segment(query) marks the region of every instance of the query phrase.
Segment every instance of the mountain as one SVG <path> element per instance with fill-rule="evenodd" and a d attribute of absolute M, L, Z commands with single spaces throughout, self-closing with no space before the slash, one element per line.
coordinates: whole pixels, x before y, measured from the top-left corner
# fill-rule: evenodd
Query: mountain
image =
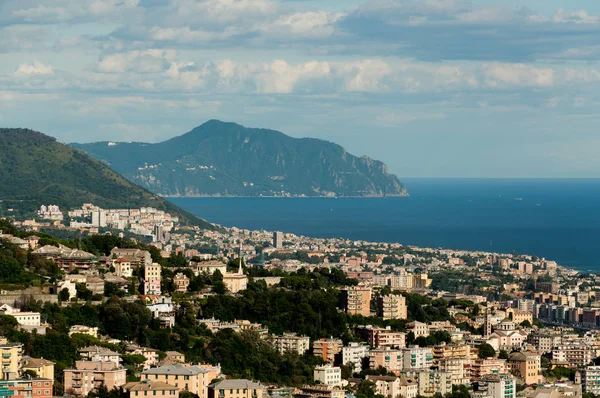
<path fill-rule="evenodd" d="M 66 209 L 79 207 L 84 203 L 93 203 L 103 208 L 154 207 L 179 216 L 182 223 L 214 229 L 213 225 L 190 214 L 143 188 L 132 183 L 99 161 L 80 151 L 58 142 L 53 138 L 38 132 L 26 129 L 0 129 L 0 195 L 0 200 L 4 209 L 11 207 L 21 214 L 33 212 L 43 204 L 54 204 Z"/>
<path fill-rule="evenodd" d="M 185 134 L 160 143 L 153 144 L 136 142 L 126 143 L 104 142 L 71 145 L 106 163 L 132 181 L 158 194 L 167 196 L 403 196 L 407 194 L 403 185 L 395 175 L 389 174 L 385 164 L 365 156 L 357 157 L 350 154 L 337 144 L 313 138 L 296 139 L 277 131 L 265 129 L 247 128 L 237 124 L 211 120 Z"/>

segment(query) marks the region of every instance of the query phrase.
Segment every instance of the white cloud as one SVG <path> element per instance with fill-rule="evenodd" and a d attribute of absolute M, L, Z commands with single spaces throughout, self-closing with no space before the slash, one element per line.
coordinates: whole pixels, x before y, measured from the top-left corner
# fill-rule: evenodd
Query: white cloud
<path fill-rule="evenodd" d="M 495 88 L 500 88 L 508 86 L 529 87 L 546 87 L 554 85 L 555 81 L 555 71 L 551 68 L 542 68 L 524 64 L 518 64 L 494 63 L 484 65 L 482 69 L 483 78 L 483 82 L 486 87 Z"/>
<path fill-rule="evenodd" d="M 577 10 L 571 11 L 560 8 L 555 14 L 552 18 L 553 22 L 560 23 L 590 24 L 598 24 L 600 21 L 600 17 L 591 15 L 585 10 Z"/>
<path fill-rule="evenodd" d="M 45 65 L 37 61 L 32 62 L 34 63 L 24 63 L 19 66 L 15 73 L 15 74 L 20 75 L 50 75 L 54 74 L 52 66 L 48 65 Z"/>

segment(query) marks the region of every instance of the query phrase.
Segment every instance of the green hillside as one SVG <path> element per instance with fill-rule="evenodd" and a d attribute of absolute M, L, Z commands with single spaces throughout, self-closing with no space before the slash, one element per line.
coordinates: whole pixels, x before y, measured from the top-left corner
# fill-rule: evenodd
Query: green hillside
<path fill-rule="evenodd" d="M 25 214 L 35 211 L 42 204 L 55 204 L 64 209 L 80 207 L 84 203 L 93 203 L 103 208 L 154 207 L 179 216 L 183 223 L 201 226 L 205 228 L 214 228 L 211 224 L 192 215 L 143 188 L 132 183 L 102 163 L 84 153 L 58 142 L 53 138 L 38 132 L 26 129 L 0 129 L 0 199 L 3 209 L 13 208 L 16 213 Z"/>
<path fill-rule="evenodd" d="M 106 163 L 132 181 L 158 194 L 169 196 L 229 195 L 234 196 L 403 196 L 407 194 L 405 188 L 395 175 L 389 174 L 385 164 L 365 156 L 357 157 L 347 152 L 339 145 L 321 140 L 309 138 L 296 139 L 277 131 L 264 129 L 246 128 L 237 124 L 212 120 L 185 134 L 157 144 L 137 143 L 115 143 L 103 142 L 88 144 L 71 144 L 75 147 Z"/>

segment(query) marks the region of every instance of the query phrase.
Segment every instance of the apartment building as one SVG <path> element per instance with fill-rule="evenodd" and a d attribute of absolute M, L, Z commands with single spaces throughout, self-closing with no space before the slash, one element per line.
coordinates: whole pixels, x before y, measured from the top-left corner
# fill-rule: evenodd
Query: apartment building
<path fill-rule="evenodd" d="M 471 361 L 471 371 L 470 376 L 471 380 L 475 380 L 479 379 L 484 376 L 490 374 L 507 374 L 509 369 L 508 366 L 507 361 L 503 359 L 488 358 L 486 359 L 476 359 Z"/>
<path fill-rule="evenodd" d="M 362 315 L 366 317 L 370 316 L 370 305 L 372 292 L 371 288 L 357 286 L 344 290 L 345 301 L 345 305 L 346 313 L 356 315 Z"/>
<path fill-rule="evenodd" d="M 511 373 L 516 376 L 520 377 L 523 381 L 527 385 L 540 383 L 543 379 L 541 372 L 541 355 L 530 352 L 512 352 L 508 360 L 508 363 Z"/>
<path fill-rule="evenodd" d="M 384 295 L 377 298 L 377 315 L 381 317 L 385 320 L 396 319 L 407 319 L 407 312 L 406 297 L 399 295 Z"/>
<path fill-rule="evenodd" d="M 334 362 L 335 356 L 341 352 L 343 347 L 343 343 L 340 339 L 328 338 L 330 339 L 322 338 L 313 342 L 313 355 L 320 357 L 326 362 Z"/>
<path fill-rule="evenodd" d="M 333 366 L 330 364 L 315 367 L 313 374 L 315 382 L 317 381 L 324 385 L 331 386 L 341 386 L 341 368 Z"/>
<path fill-rule="evenodd" d="M 293 352 L 297 353 L 301 355 L 308 351 L 310 347 L 310 338 L 307 336 L 299 336 L 294 333 L 285 333 L 280 336 L 272 336 L 274 347 L 281 353 L 289 352 Z"/>
<path fill-rule="evenodd" d="M 406 371 L 418 369 L 429 369 L 433 364 L 433 355 L 431 347 L 424 347 L 412 346 L 407 348 L 402 349 L 403 353 L 403 369 Z"/>
<path fill-rule="evenodd" d="M 125 392 L 125 396 L 129 398 L 150 396 L 158 398 L 178 398 L 180 389 L 177 387 L 162 382 L 149 380 L 150 379 L 145 379 L 139 382 L 129 382 L 122 386 L 122 390 Z"/>
<path fill-rule="evenodd" d="M 161 265 L 157 263 L 153 263 L 144 267 L 144 294 L 149 295 L 161 295 Z"/>
<path fill-rule="evenodd" d="M 452 392 L 452 377 L 450 373 L 440 371 L 429 370 L 425 371 L 419 371 L 417 374 L 419 393 L 420 396 L 429 397 L 439 394 L 443 396 Z"/>
<path fill-rule="evenodd" d="M 104 385 L 108 390 L 112 390 L 113 388 L 123 386 L 126 382 L 126 369 L 121 367 L 116 366 L 113 362 L 89 361 L 76 361 L 75 368 L 64 370 L 64 391 L 78 395 L 87 395 L 92 391 Z"/>
<path fill-rule="evenodd" d="M 596 351 L 594 346 L 579 342 L 575 342 L 568 345 L 560 345 L 555 347 L 552 351 L 552 362 L 564 364 L 569 367 L 576 368 L 586 366 L 596 358 Z"/>
<path fill-rule="evenodd" d="M 23 350 L 23 344 L 19 343 L 9 343 L 7 339 L 3 337 L 0 337 L 0 350 L 2 358 L 2 379 L 5 379 L 9 377 L 13 377 L 17 375 L 19 370 L 19 366 L 21 362 Z"/>
<path fill-rule="evenodd" d="M 115 276 L 116 275 L 123 278 L 130 278 L 133 274 L 133 269 L 131 261 L 122 257 L 117 258 L 112 261 L 112 266 L 114 269 Z"/>
<path fill-rule="evenodd" d="M 471 350 L 471 346 L 466 344 L 449 345 L 445 343 L 432 347 L 432 352 L 434 365 L 437 365 L 440 360 L 447 358 L 466 358 L 470 359 L 472 357 Z"/>
<path fill-rule="evenodd" d="M 419 337 L 428 337 L 430 333 L 428 325 L 424 323 L 416 321 L 414 321 L 407 324 L 407 329 L 409 332 L 413 332 L 415 339 Z"/>
<path fill-rule="evenodd" d="M 71 326 L 68 333 L 70 337 L 74 334 L 84 334 L 97 338 L 98 336 L 98 327 L 92 327 L 84 325 L 74 325 L 72 326 Z"/>
<path fill-rule="evenodd" d="M 143 369 L 146 370 L 154 366 L 158 366 L 159 358 L 158 354 L 159 350 L 147 347 L 143 347 L 136 345 L 133 344 L 125 346 L 125 353 L 131 355 L 143 355 L 146 359 L 143 365 Z"/>
<path fill-rule="evenodd" d="M 596 395 L 600 395 L 600 366 L 588 366 L 579 370 L 581 378 L 581 382 L 584 392 L 591 393 Z"/>
<path fill-rule="evenodd" d="M 403 367 L 403 363 L 402 356 L 403 354 L 401 349 L 393 349 L 385 347 L 387 348 L 369 350 L 368 354 L 369 358 L 369 369 L 377 369 L 381 367 L 385 368 L 387 371 L 392 372 L 398 376 Z"/>
<path fill-rule="evenodd" d="M 561 344 L 561 334 L 553 331 L 534 331 L 527 336 L 527 342 L 536 348 L 537 352 L 544 354 L 552 352 L 553 349 Z"/>
<path fill-rule="evenodd" d="M 354 373 L 359 373 L 362 369 L 362 362 L 364 358 L 368 357 L 368 350 L 366 345 L 355 342 L 350 342 L 348 346 L 342 348 L 342 363 L 345 365 L 352 365 Z"/>
<path fill-rule="evenodd" d="M 516 380 L 512 375 L 506 374 L 498 374 L 496 375 L 486 375 L 477 382 L 476 389 L 471 395 L 475 398 L 516 398 Z"/>
<path fill-rule="evenodd" d="M 262 398 L 265 388 L 265 387 L 260 384 L 244 379 L 230 379 L 228 380 L 224 380 L 208 386 L 208 398 Z"/>
<path fill-rule="evenodd" d="M 201 398 L 208 398 L 208 387 L 211 381 L 219 377 L 221 370 L 220 366 L 200 365 L 189 366 L 184 364 L 172 364 L 149 369 L 142 372 L 143 377 L 149 380 L 165 383 L 176 387 L 183 391 L 187 391 L 193 394 L 197 394 Z"/>
<path fill-rule="evenodd" d="M 326 386 L 321 386 L 317 385 L 315 386 L 307 386 L 301 387 L 299 392 L 294 393 L 294 398 L 346 398 L 346 391 L 340 387 Z"/>
<path fill-rule="evenodd" d="M 455 358 L 451 357 L 446 357 L 438 359 L 436 365 L 440 371 L 445 372 L 450 374 L 452 379 L 452 384 L 459 385 L 463 384 L 468 385 L 470 382 L 470 358 L 460 357 Z"/>
<path fill-rule="evenodd" d="M 54 380 L 52 379 L 34 378 L 32 379 L 17 379 L 0 381 L 0 396 L 15 398 L 53 398 L 53 388 Z"/>
<path fill-rule="evenodd" d="M 419 394 L 419 389 L 418 380 L 414 378 L 402 375 L 400 376 L 379 376 L 367 375 L 366 380 L 373 382 L 375 385 L 375 390 L 376 394 L 380 394 L 386 397 L 393 397 L 416 398 Z"/>
<path fill-rule="evenodd" d="M 370 346 L 374 348 L 386 347 L 399 348 L 404 348 L 406 345 L 406 333 L 392 331 L 390 327 L 385 328 L 375 327 L 368 325 L 366 326 L 360 326 L 355 329 L 356 333 L 360 335 L 363 339 L 367 341 Z"/>

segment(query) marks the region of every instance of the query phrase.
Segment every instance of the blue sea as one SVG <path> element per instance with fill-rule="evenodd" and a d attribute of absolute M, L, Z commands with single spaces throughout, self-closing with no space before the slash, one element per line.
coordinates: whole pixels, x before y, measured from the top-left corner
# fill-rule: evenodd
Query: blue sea
<path fill-rule="evenodd" d="M 397 242 L 408 245 L 537 255 L 584 272 L 600 272 L 600 179 L 403 179 L 411 196 L 404 198 L 175 198 L 171 201 L 194 214 L 218 224 L 249 229 L 279 230 L 312 237 L 340 237 L 358 240 Z"/>

